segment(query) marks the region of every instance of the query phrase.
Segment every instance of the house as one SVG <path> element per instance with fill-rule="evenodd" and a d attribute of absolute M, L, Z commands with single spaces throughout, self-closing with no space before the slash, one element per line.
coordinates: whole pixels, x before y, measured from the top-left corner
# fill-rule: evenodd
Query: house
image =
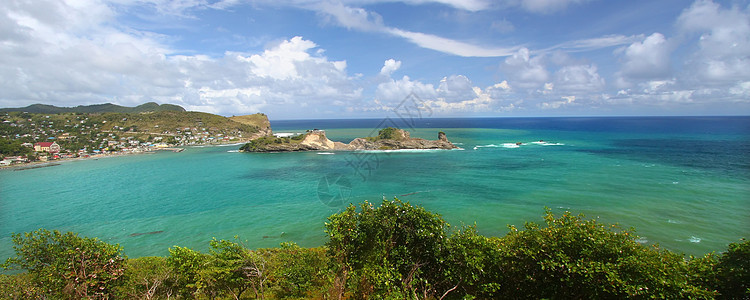
<path fill-rule="evenodd" d="M 34 144 L 34 150 L 37 152 L 41 152 L 56 153 L 60 152 L 60 146 L 55 142 L 39 142 Z"/>

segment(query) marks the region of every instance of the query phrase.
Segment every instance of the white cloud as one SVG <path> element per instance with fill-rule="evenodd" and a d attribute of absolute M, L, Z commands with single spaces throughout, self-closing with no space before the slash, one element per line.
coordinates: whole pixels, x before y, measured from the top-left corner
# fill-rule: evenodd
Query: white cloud
<path fill-rule="evenodd" d="M 430 49 L 449 54 L 466 57 L 499 57 L 511 55 L 519 47 L 504 47 L 482 46 L 442 37 L 431 34 L 416 32 L 389 27 L 384 24 L 381 16 L 374 12 L 370 12 L 362 8 L 349 7 L 340 2 L 335 3 L 331 2 L 323 2 L 323 3 L 309 7 L 325 17 L 329 21 L 349 29 L 380 32 L 403 38 L 423 48 Z"/>
<path fill-rule="evenodd" d="M 393 59 L 389 59 L 384 62 L 384 66 L 382 67 L 380 71 L 380 75 L 390 77 L 392 73 L 399 69 L 401 65 L 401 61 L 397 61 Z"/>
<path fill-rule="evenodd" d="M 513 84 L 523 88 L 534 88 L 539 87 L 549 80 L 549 74 L 544 64 L 542 56 L 531 57 L 529 50 L 525 48 L 521 48 L 510 57 L 506 58 L 501 67 L 501 68 L 511 80 Z"/>
<path fill-rule="evenodd" d="M 408 76 L 404 76 L 399 80 L 390 79 L 388 82 L 381 83 L 377 86 L 374 98 L 383 103 L 397 104 L 404 100 L 408 96 L 412 93 L 421 98 L 434 98 L 436 94 L 434 86 L 431 84 L 425 84 L 419 81 L 413 81 Z"/>
<path fill-rule="evenodd" d="M 543 102 L 538 105 L 539 108 L 544 109 L 558 109 L 564 106 L 570 105 L 574 103 L 576 99 L 576 96 L 562 96 L 564 97 L 560 97 L 564 100 L 557 101 Z"/>
<path fill-rule="evenodd" d="M 592 65 L 573 65 L 560 68 L 554 75 L 554 86 L 558 89 L 564 91 L 568 91 L 588 93 L 597 92 L 603 90 L 605 83 L 604 79 L 599 76 L 596 66 Z"/>
<path fill-rule="evenodd" d="M 346 61 L 333 61 L 320 54 L 314 42 L 297 37 L 286 40 L 259 53 L 228 52 L 217 58 L 200 55 L 173 55 L 174 51 L 162 43 L 162 37 L 151 33 L 114 27 L 116 13 L 102 2 L 90 1 L 85 5 L 53 0 L 45 4 L 50 10 L 38 10 L 36 6 L 13 2 L 1 2 L 0 8 L 7 13 L 0 13 L 0 23 L 4 23 L 0 45 L 0 76 L 8 79 L 0 81 L 3 95 L 0 99 L 0 107 L 16 107 L 36 103 L 44 103 L 65 106 L 111 102 L 123 105 L 136 105 L 153 100 L 178 104 L 188 108 L 224 114 L 254 113 L 262 109 L 269 113 L 280 112 L 290 115 L 308 113 L 314 109 L 301 110 L 305 104 L 325 104 L 330 108 L 335 99 L 341 107 L 348 101 L 361 98 L 362 89 L 354 78 L 348 75 Z"/>
<path fill-rule="evenodd" d="M 725 9 L 715 2 L 698 0 L 681 14 L 677 21 L 678 28 L 687 35 L 698 34 L 698 51 L 687 62 L 687 67 L 693 80 L 700 81 L 705 84 L 718 85 L 731 84 L 735 82 L 750 79 L 750 30 L 750 8 L 740 9 L 736 6 L 730 9 Z"/>
<path fill-rule="evenodd" d="M 623 51 L 623 60 L 622 75 L 628 78 L 646 79 L 657 78 L 662 78 L 668 76 L 671 70 L 670 65 L 671 46 L 662 34 L 658 33 L 654 33 L 640 42 L 634 42 Z"/>
<path fill-rule="evenodd" d="M 465 75 L 450 75 L 452 76 L 442 78 L 436 91 L 439 98 L 441 98 L 448 102 L 458 102 L 469 99 L 474 99 L 478 95 L 471 81 Z"/>
<path fill-rule="evenodd" d="M 605 48 L 629 44 L 642 39 L 643 37 L 638 35 L 634 36 L 614 35 L 605 35 L 607 36 L 570 41 L 558 44 L 548 48 L 536 51 L 533 52 L 538 53 L 544 53 L 560 49 L 572 52 L 577 52 L 588 51 Z"/>

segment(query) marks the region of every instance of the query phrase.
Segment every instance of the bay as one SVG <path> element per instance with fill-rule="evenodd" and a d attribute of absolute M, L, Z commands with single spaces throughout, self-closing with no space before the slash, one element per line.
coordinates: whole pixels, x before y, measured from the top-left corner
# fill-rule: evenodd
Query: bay
<path fill-rule="evenodd" d="M 346 142 L 375 133 L 377 128 L 392 123 L 410 131 L 412 136 L 435 139 L 439 130 L 464 150 L 367 152 L 237 153 L 238 146 L 189 147 L 182 153 L 169 152 L 66 162 L 56 166 L 19 171 L 0 170 L 0 258 L 13 255 L 10 234 L 43 228 L 72 231 L 122 245 L 128 256 L 168 255 L 167 248 L 178 245 L 205 251 L 211 238 L 230 239 L 236 236 L 250 248 L 275 247 L 281 242 L 293 241 L 303 246 L 320 246 L 327 240 L 322 226 L 328 216 L 342 210 L 347 203 L 375 202 L 397 197 L 442 215 L 453 227 L 476 224 L 482 235 L 504 236 L 508 223 L 521 227 L 525 221 L 540 222 L 546 206 L 558 213 L 567 210 L 628 228 L 635 227 L 643 243 L 657 243 L 672 250 L 695 256 L 720 250 L 750 233 L 750 117 L 621 117 L 615 118 L 487 118 L 384 120 L 296 120 L 271 122 L 275 132 L 301 132 L 314 128 L 325 129 L 330 140 Z"/>

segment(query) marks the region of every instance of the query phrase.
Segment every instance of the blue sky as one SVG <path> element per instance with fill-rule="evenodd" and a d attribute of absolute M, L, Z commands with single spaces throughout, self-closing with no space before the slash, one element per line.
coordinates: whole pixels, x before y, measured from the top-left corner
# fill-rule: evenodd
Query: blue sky
<path fill-rule="evenodd" d="M 0 107 L 20 107 L 35 103 L 71 106 L 110 102 L 131 107 L 149 101 L 178 104 L 188 109 L 230 116 L 264 111 L 273 119 L 380 118 L 392 113 L 410 94 L 432 117 L 485 116 L 731 115 L 750 115 L 750 2 L 746 0 L 729 1 L 641 0 L 619 1 L 591 0 L 357 0 L 315 1 L 309 0 L 205 1 L 125 0 L 31 1 L 12 0 L 0 2 Z"/>

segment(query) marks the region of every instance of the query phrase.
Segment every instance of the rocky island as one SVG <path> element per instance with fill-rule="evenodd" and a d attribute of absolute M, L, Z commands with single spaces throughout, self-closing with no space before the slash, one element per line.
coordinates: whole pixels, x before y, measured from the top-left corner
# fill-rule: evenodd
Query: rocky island
<path fill-rule="evenodd" d="M 327 138 L 324 130 L 311 130 L 304 134 L 291 137 L 276 137 L 268 136 L 259 138 L 251 141 L 243 145 L 240 149 L 241 152 L 283 152 L 302 151 L 339 150 L 343 151 L 366 150 L 389 150 L 412 149 L 455 149 L 459 148 L 449 141 L 444 132 L 438 132 L 438 140 L 427 140 L 419 138 L 412 138 L 408 131 L 396 128 L 388 127 L 379 131 L 378 135 L 374 137 L 356 138 L 348 144 L 332 141 Z"/>

